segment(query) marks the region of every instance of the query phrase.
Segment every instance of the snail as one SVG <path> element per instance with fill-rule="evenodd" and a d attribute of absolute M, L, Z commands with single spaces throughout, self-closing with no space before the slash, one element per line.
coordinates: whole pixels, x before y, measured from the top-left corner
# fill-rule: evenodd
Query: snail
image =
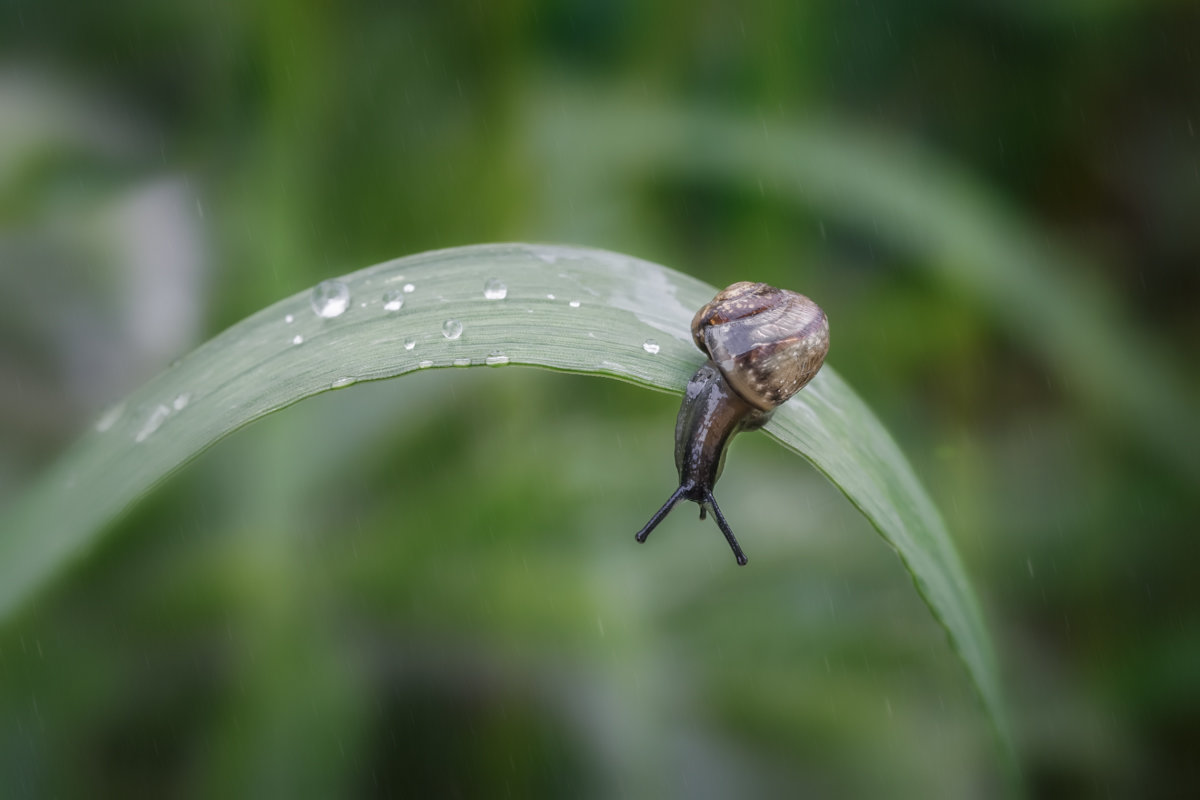
<path fill-rule="evenodd" d="M 821 368 L 829 346 L 828 320 L 819 306 L 803 295 L 764 284 L 744 281 L 728 286 L 697 312 L 691 324 L 694 343 L 709 357 L 688 382 L 676 424 L 675 462 L 679 475 L 679 487 L 634 538 L 642 543 L 681 499 L 699 504 L 701 521 L 710 509 L 740 566 L 748 562 L 715 499 L 712 489 L 722 472 L 727 444 L 736 433 L 761 428 L 777 408 L 805 386 Z"/>

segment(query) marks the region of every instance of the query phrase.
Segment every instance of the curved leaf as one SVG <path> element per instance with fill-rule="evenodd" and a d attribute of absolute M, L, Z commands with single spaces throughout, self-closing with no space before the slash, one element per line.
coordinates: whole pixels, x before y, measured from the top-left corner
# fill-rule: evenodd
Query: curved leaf
<path fill-rule="evenodd" d="M 8 616 L 57 571 L 91 545 L 107 525 L 158 482 L 225 435 L 273 411 L 327 390 L 434 367 L 518 364 L 613 377 L 656 389 L 679 391 L 702 360 L 688 333 L 693 310 L 711 298 L 716 289 L 672 270 L 613 252 L 572 247 L 505 244 L 448 249 L 395 260 L 346 275 L 337 283 L 348 292 L 343 313 L 327 318 L 314 313 L 314 298 L 325 286 L 287 298 L 235 325 L 189 354 L 100 418 L 95 427 L 4 517 L 0 542 L 0 620 Z M 995 660 L 978 605 L 956 551 L 934 507 L 889 435 L 828 364 L 808 387 L 777 412 L 767 430 L 784 445 L 806 457 L 847 495 L 899 554 L 969 672 L 1009 756 L 1011 744 L 1000 695 Z"/>

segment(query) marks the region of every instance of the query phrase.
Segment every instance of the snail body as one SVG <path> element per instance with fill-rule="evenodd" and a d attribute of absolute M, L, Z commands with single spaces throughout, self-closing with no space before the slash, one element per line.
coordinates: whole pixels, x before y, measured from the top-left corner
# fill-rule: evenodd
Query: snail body
<path fill-rule="evenodd" d="M 820 369 L 829 347 L 828 321 L 823 311 L 806 296 L 760 283 L 738 282 L 721 291 L 693 317 L 692 338 L 708 358 L 688 382 L 676 424 L 675 462 L 679 475 L 679 487 L 635 536 L 641 543 L 681 499 L 699 503 L 701 520 L 710 509 L 740 565 L 748 563 L 712 492 L 723 468 L 727 444 L 737 433 L 762 427 L 777 408 L 807 384 Z"/>

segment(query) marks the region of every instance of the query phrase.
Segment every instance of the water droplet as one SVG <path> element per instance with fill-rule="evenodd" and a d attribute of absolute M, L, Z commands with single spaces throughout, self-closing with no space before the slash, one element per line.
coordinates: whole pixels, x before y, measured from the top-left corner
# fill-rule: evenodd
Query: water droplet
<path fill-rule="evenodd" d="M 112 428 L 112 427 L 122 415 L 125 407 L 125 403 L 120 403 L 106 410 L 96 423 L 94 428 L 98 432 L 103 433 Z"/>
<path fill-rule="evenodd" d="M 509 357 L 497 351 L 494 351 L 485 358 L 485 364 L 489 366 L 500 366 L 509 363 Z"/>
<path fill-rule="evenodd" d="M 642 346 L 644 351 L 650 354 L 656 354 L 660 351 L 660 347 L 655 339 L 646 339 Z"/>
<path fill-rule="evenodd" d="M 291 314 L 287 314 L 284 319 L 286 324 L 291 324 L 294 320 L 294 316 Z"/>
<path fill-rule="evenodd" d="M 418 363 L 418 367 L 424 369 L 422 368 L 427 368 L 432 367 L 434 362 L 431 360 L 423 360 Z"/>
<path fill-rule="evenodd" d="M 412 351 L 415 347 L 416 343 L 415 339 L 410 337 L 405 340 L 404 345 L 405 350 Z"/>
<path fill-rule="evenodd" d="M 404 295 L 402 291 L 398 290 L 390 290 L 382 296 L 384 310 L 390 313 L 397 312 L 401 310 L 404 304 Z"/>
<path fill-rule="evenodd" d="M 184 410 L 190 401 L 190 394 L 186 393 L 181 393 L 173 400 L 173 406 L 174 410 L 179 411 Z"/>
<path fill-rule="evenodd" d="M 356 382 L 356 378 L 352 377 L 341 377 L 331 383 L 331 389 L 337 389 L 349 386 Z"/>
<path fill-rule="evenodd" d="M 492 278 L 485 283 L 484 290 L 484 295 L 487 300 L 502 300 L 506 298 L 508 289 L 506 285 L 497 278 Z"/>
<path fill-rule="evenodd" d="M 303 343 L 304 340 L 302 335 L 298 334 L 293 337 L 292 342 L 295 346 Z"/>
<path fill-rule="evenodd" d="M 311 306 L 316 314 L 324 318 L 333 318 L 339 316 L 346 311 L 350 303 L 350 293 L 346 284 L 335 280 L 327 280 L 315 285 L 310 300 Z"/>
<path fill-rule="evenodd" d="M 411 293 L 416 290 L 414 284 L 410 283 L 406 283 L 403 287 L 403 291 L 406 293 Z"/>
<path fill-rule="evenodd" d="M 458 358 L 453 361 L 453 365 L 457 367 L 466 367 L 471 365 L 471 359 L 466 357 Z"/>
<path fill-rule="evenodd" d="M 170 414 L 170 410 L 165 404 L 159 404 L 152 411 L 144 424 L 135 437 L 135 441 L 139 443 L 143 442 L 157 430 Z"/>
<path fill-rule="evenodd" d="M 569 306 L 573 308 L 579 308 L 581 304 L 579 300 L 573 300 L 569 302 Z"/>
<path fill-rule="evenodd" d="M 463 325 L 460 321 L 453 319 L 447 319 L 443 325 L 442 330 L 444 337 L 450 340 L 454 340 L 459 338 L 463 331 Z"/>

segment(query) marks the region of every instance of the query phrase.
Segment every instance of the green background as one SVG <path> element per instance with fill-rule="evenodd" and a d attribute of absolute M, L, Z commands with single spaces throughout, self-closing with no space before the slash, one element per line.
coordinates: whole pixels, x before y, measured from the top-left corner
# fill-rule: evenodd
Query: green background
<path fill-rule="evenodd" d="M 112 402 L 227 325 L 318 280 L 403 254 L 483 241 L 565 241 L 627 252 L 720 284 L 756 278 L 813 296 L 831 316 L 833 363 L 890 428 L 938 503 L 980 592 L 996 643 L 1032 795 L 1173 795 L 1200 783 L 1200 623 L 1197 619 L 1196 372 L 1200 178 L 1200 11 L 1183 2 L 969 4 L 421 3 L 7 3 L 0 9 L 0 503 L 10 502 Z M 896 558 L 832 486 L 760 435 L 739 438 L 717 493 L 753 563 L 738 570 L 714 525 L 677 512 L 641 547 L 631 536 L 672 489 L 675 399 L 609 381 L 515 369 L 433 372 L 313 398 L 234 435 L 169 480 L 0 630 L 0 794 L 31 795 L 733 796 L 990 796 L 1003 775 L 986 722 L 961 669 Z"/>

